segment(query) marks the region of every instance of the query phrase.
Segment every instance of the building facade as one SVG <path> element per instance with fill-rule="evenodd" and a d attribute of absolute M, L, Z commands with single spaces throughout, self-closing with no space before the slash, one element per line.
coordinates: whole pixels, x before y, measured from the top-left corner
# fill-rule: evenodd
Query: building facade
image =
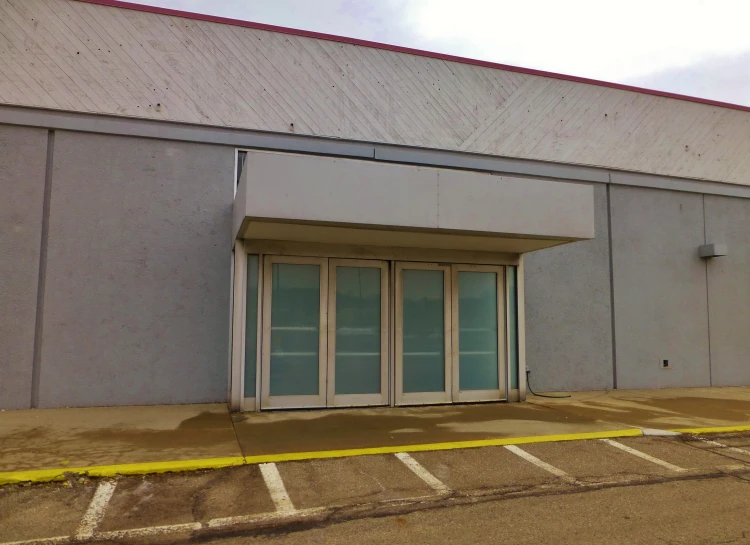
<path fill-rule="evenodd" d="M 236 410 L 462 402 L 524 399 L 529 377 L 534 390 L 583 390 L 750 385 L 750 112 L 747 108 L 348 39 L 104 0 L 0 0 L 0 359 L 0 408 L 227 402 Z"/>

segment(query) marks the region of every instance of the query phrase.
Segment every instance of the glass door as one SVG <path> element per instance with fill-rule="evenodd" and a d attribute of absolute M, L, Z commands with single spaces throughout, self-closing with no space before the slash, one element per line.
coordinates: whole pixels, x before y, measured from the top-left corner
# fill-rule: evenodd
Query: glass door
<path fill-rule="evenodd" d="M 452 270 L 452 343 L 453 401 L 484 401 L 506 399 L 507 395 L 506 379 L 505 320 L 506 312 L 504 267 L 469 265 L 453 265 Z"/>
<path fill-rule="evenodd" d="M 351 406 L 384 405 L 388 403 L 388 264 L 382 261 L 330 259 L 329 266 L 328 355 L 328 406 Z"/>
<path fill-rule="evenodd" d="M 396 263 L 395 351 L 396 355 L 395 395 L 397 404 L 449 403 L 452 399 L 452 377 L 450 364 L 451 348 L 451 290 L 450 267 L 437 264 L 421 263 Z"/>
<path fill-rule="evenodd" d="M 267 256 L 264 263 L 263 328 L 261 382 L 262 386 L 261 403 L 263 408 L 291 408 L 322 407 L 326 406 L 327 302 L 327 266 L 328 260 L 319 258 Z"/>

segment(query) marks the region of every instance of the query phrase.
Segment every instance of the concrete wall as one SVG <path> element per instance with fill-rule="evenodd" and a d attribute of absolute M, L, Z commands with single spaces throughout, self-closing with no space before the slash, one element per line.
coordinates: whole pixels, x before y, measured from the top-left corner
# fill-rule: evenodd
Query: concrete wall
<path fill-rule="evenodd" d="M 226 395 L 232 198 L 233 194 L 234 149 L 216 146 L 57 131 L 55 142 L 40 384 L 40 407 L 206 402 L 224 401 Z"/>
<path fill-rule="evenodd" d="M 706 242 L 727 243 L 729 252 L 727 256 L 714 258 L 707 261 L 712 382 L 713 386 L 750 385 L 750 199 L 736 199 L 706 195 L 705 200 Z"/>
<path fill-rule="evenodd" d="M 531 386 L 536 390 L 576 390 L 611 389 L 613 385 L 607 196 L 606 185 L 595 185 L 595 239 L 530 253 L 525 256 L 526 342 L 527 367 L 531 369 Z"/>
<path fill-rule="evenodd" d="M 54 146 L 41 345 L 39 399 L 41 407 L 225 401 L 226 397 L 231 232 L 234 154 L 233 147 L 56 130 Z M 725 385 L 750 385 L 750 339 L 750 199 L 613 185 L 609 185 L 609 217 L 606 185 L 594 184 L 596 239 L 526 254 L 527 364 L 532 370 L 532 386 L 539 390 L 609 389 L 614 386 L 611 296 L 614 300 L 617 388 Z M 0 188 L 0 215 L 0 408 L 28 408 L 31 401 L 48 130 L 0 125 Z M 730 255 L 705 262 L 697 257 L 697 247 L 705 242 L 727 243 Z M 613 289 L 610 293 L 610 251 L 614 268 Z M 661 359 L 670 359 L 670 370 L 660 369 Z"/>
<path fill-rule="evenodd" d="M 0 125 L 0 409 L 30 408 L 31 393 L 39 263 L 48 134 L 47 130 Z"/>
<path fill-rule="evenodd" d="M 709 386 L 710 381 L 706 271 L 705 263 L 698 257 L 697 248 L 704 243 L 703 196 L 697 194 L 612 186 L 610 190 L 613 264 L 617 388 L 647 388 Z M 662 369 L 660 364 L 663 359 L 669 359 L 670 369 Z"/>

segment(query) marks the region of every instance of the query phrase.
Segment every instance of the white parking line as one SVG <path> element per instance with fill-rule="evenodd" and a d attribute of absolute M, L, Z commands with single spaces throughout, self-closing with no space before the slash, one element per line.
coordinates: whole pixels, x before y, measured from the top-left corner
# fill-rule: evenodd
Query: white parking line
<path fill-rule="evenodd" d="M 104 481 L 100 483 L 78 528 L 74 535 L 76 539 L 82 540 L 92 537 L 103 517 L 114 492 L 116 485 L 115 481 Z"/>
<path fill-rule="evenodd" d="M 302 509 L 293 511 L 265 513 L 250 515 L 244 515 L 212 519 L 206 523 L 206 527 L 211 528 L 223 528 L 243 524 L 248 524 L 272 521 L 289 518 L 302 519 L 326 511 L 330 508 L 324 507 L 318 507 L 316 508 Z"/>
<path fill-rule="evenodd" d="M 1 545 L 59 545 L 68 543 L 72 540 L 72 536 L 56 536 L 58 537 L 43 538 L 39 539 L 29 540 L 10 542 L 6 542 Z"/>
<path fill-rule="evenodd" d="M 600 440 L 610 445 L 633 455 L 661 466 L 675 472 L 681 472 L 686 471 L 685 469 L 637 450 L 616 441 L 609 439 L 602 439 Z"/>
<path fill-rule="evenodd" d="M 185 531 L 194 531 L 202 528 L 202 524 L 199 522 L 170 525 L 150 527 L 121 530 L 98 533 L 96 535 L 96 541 L 102 541 L 125 538 L 144 537 L 159 535 L 163 535 Z"/>
<path fill-rule="evenodd" d="M 575 484 L 577 483 L 576 479 L 565 472 L 543 461 L 515 445 L 506 445 L 505 448 L 511 452 L 542 469 L 558 477 L 562 480 L 570 484 Z"/>
<path fill-rule="evenodd" d="M 395 456 L 400 460 L 414 473 L 434 490 L 444 494 L 450 492 L 450 488 L 432 474 L 411 456 L 407 453 L 395 453 Z"/>
<path fill-rule="evenodd" d="M 697 438 L 702 442 L 711 446 L 728 450 L 733 452 L 750 456 L 750 451 L 735 447 L 725 445 L 716 441 L 711 440 L 702 438 Z"/>
<path fill-rule="evenodd" d="M 296 510 L 285 488 L 285 486 L 275 463 L 264 463 L 259 465 L 263 478 L 278 512 L 287 513 L 294 513 Z"/>

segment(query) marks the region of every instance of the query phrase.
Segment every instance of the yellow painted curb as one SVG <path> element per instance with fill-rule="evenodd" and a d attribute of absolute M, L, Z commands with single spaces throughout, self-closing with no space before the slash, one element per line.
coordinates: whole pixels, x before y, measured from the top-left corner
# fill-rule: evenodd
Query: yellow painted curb
<path fill-rule="evenodd" d="M 215 469 L 242 465 L 246 462 L 242 456 L 233 457 L 185 460 L 179 460 L 160 462 L 152 462 L 83 467 L 79 468 L 61 468 L 23 471 L 0 472 L 0 485 L 27 482 L 47 482 L 65 480 L 67 474 L 85 475 L 93 477 L 113 477 L 117 475 L 130 475 L 153 474 L 169 472 L 192 471 L 206 469 Z"/>
<path fill-rule="evenodd" d="M 246 464 L 253 464 L 314 459 L 349 457 L 367 455 L 389 454 L 401 452 L 416 452 L 460 449 L 548 442 L 555 442 L 579 440 L 638 436 L 643 435 L 641 429 L 627 429 L 621 430 L 598 432 L 506 438 L 466 441 L 421 444 L 353 449 L 274 454 L 250 456 L 245 457 Z"/>
<path fill-rule="evenodd" d="M 740 425 L 736 426 L 709 427 L 701 428 L 687 428 L 670 430 L 681 433 L 693 434 L 716 433 L 724 433 L 735 432 L 750 431 L 750 425 Z"/>
<path fill-rule="evenodd" d="M 67 474 L 86 475 L 92 477 L 113 477 L 119 475 L 135 475 L 202 470 L 261 463 L 360 456 L 409 452 L 434 451 L 538 443 L 639 436 L 643 435 L 642 430 L 635 428 L 621 430 L 507 438 L 394 446 L 322 451 L 298 452 L 237 457 L 123 464 L 77 468 L 62 468 L 22 471 L 0 472 L 0 485 L 27 482 L 47 482 L 65 480 Z"/>

